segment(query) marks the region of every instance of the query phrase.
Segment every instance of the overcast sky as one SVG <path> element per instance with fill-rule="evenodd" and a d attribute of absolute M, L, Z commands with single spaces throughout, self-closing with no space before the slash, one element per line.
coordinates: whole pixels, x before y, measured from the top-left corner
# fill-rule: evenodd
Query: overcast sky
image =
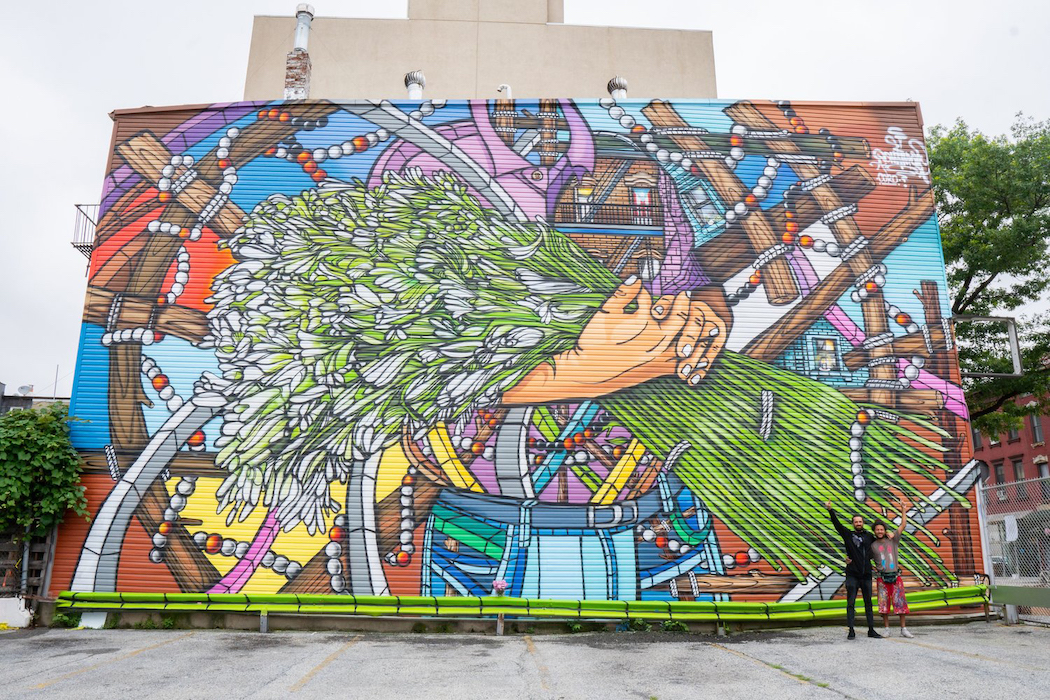
<path fill-rule="evenodd" d="M 49 395 L 59 366 L 58 395 L 70 395 L 85 285 L 85 259 L 70 247 L 76 203 L 98 202 L 112 125 L 107 113 L 116 108 L 239 100 L 242 96 L 253 14 L 294 14 L 296 0 L 183 0 L 173 3 L 149 0 L 92 2 L 58 1 L 8 4 L 0 46 L 0 77 L 6 105 L 0 112 L 2 227 L 0 231 L 0 378 L 10 394 L 21 384 L 35 384 L 37 395 Z M 1042 120 L 1050 117 L 1050 4 L 1044 0 L 982 2 L 938 0 L 711 2 L 696 0 L 565 0 L 565 23 L 713 30 L 719 97 L 839 100 L 917 100 L 928 126 L 961 118 L 988 134 L 1006 133 L 1018 110 Z M 405 0 L 315 0 L 318 16 L 406 17 Z M 632 94 L 643 97 L 644 86 L 631 84 Z"/>

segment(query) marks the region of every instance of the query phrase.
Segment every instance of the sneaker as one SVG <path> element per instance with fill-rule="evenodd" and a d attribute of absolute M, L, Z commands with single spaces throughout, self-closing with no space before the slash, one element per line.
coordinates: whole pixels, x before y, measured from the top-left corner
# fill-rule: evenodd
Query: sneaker
<path fill-rule="evenodd" d="M 881 635 L 872 628 L 873 629 L 869 629 L 867 637 L 871 638 L 876 638 L 880 639 L 884 637 Z"/>
<path fill-rule="evenodd" d="M 854 630 L 850 629 L 848 634 L 847 639 L 852 640 L 856 639 L 856 634 Z"/>
<path fill-rule="evenodd" d="M 901 636 L 905 638 L 914 638 L 914 635 L 906 628 L 901 628 Z"/>
<path fill-rule="evenodd" d="M 891 636 L 891 631 L 890 627 L 886 626 L 882 634 L 883 637 L 887 637 Z"/>

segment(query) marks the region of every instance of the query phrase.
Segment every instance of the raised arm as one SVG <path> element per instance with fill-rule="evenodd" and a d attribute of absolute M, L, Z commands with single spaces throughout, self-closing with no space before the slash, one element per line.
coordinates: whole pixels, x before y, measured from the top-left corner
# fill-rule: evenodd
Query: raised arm
<path fill-rule="evenodd" d="M 913 506 L 911 502 L 902 497 L 898 502 L 901 516 L 901 521 L 895 533 L 895 538 L 899 539 L 904 532 L 907 524 L 907 512 Z"/>
<path fill-rule="evenodd" d="M 841 523 L 837 517 L 830 500 L 825 503 L 825 504 L 830 516 L 831 521 L 837 532 L 843 537 L 848 536 L 849 532 Z"/>

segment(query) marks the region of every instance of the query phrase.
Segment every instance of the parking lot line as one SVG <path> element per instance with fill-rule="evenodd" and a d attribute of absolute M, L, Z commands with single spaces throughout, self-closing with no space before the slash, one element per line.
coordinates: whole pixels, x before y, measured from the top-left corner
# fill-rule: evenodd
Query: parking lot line
<path fill-rule="evenodd" d="M 538 653 L 530 635 L 525 635 L 524 639 L 527 649 L 533 660 L 539 672 L 541 686 L 545 691 L 550 691 L 550 687 L 548 682 L 550 677 L 548 668 L 542 661 Z"/>
<path fill-rule="evenodd" d="M 834 688 L 831 688 L 828 684 L 816 681 L 801 674 L 796 674 L 781 666 L 771 663 L 759 658 L 714 642 L 704 642 L 706 645 L 717 648 L 771 669 L 775 670 L 799 683 L 806 685 L 815 686 L 836 693 L 845 698 L 850 698 L 852 697 Z"/>
<path fill-rule="evenodd" d="M 326 667 L 332 662 L 341 654 L 359 641 L 363 635 L 357 635 L 327 657 L 320 663 L 308 672 L 294 684 L 289 688 L 290 692 L 296 692 L 300 690 L 320 671 Z"/>
<path fill-rule="evenodd" d="M 189 633 L 132 651 L 126 654 L 110 659 L 79 669 L 63 674 L 55 678 L 36 685 L 31 687 L 31 689 L 41 689 L 46 688 L 54 684 L 72 677 L 107 665 L 133 657 L 144 652 L 158 648 L 192 636 L 197 632 L 189 632 Z"/>
<path fill-rule="evenodd" d="M 891 642 L 922 647 L 928 649 L 949 653 L 975 659 L 994 662 L 1004 664 L 1031 671 L 1042 672 L 1047 672 L 1047 668 L 1042 668 L 1030 666 L 999 658 L 979 654 L 972 652 L 968 652 L 911 640 L 891 638 L 886 638 Z"/>

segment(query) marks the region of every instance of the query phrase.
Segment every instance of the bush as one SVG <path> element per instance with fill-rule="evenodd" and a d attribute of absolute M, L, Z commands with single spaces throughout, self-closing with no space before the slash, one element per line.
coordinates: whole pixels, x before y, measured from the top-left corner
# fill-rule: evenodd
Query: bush
<path fill-rule="evenodd" d="M 81 613 L 65 613 L 56 611 L 52 618 L 50 626 L 54 628 L 76 628 L 80 626 L 81 618 Z"/>
<path fill-rule="evenodd" d="M 669 632 L 689 632 L 689 627 L 683 622 L 675 620 L 667 620 L 662 622 L 660 626 L 662 631 Z"/>
<path fill-rule="evenodd" d="M 8 412 L 0 416 L 0 530 L 23 534 L 29 538 L 46 536 L 54 526 L 60 523 L 68 510 L 86 518 L 88 514 L 84 487 L 80 484 L 81 462 L 70 442 L 66 407 L 58 402 L 40 408 Z"/>

